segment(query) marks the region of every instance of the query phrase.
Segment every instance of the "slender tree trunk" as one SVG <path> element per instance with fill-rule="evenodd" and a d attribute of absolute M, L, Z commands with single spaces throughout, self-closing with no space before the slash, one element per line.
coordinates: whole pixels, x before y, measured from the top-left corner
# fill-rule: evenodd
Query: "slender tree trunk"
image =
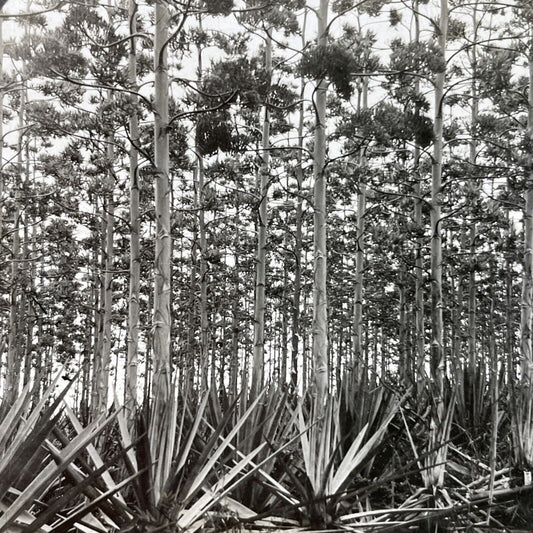
<path fill-rule="evenodd" d="M 508 252 L 505 259 L 506 281 L 506 308 L 505 315 L 506 333 L 505 352 L 507 355 L 507 381 L 509 386 L 514 383 L 516 378 L 514 353 L 515 347 L 515 340 L 513 322 L 513 313 L 514 309 L 513 294 L 513 274 L 512 261 L 510 257 L 510 252 Z M 508 210 L 507 215 L 507 234 L 505 237 L 508 241 L 507 245 L 510 247 L 511 243 L 514 238 L 514 230 L 513 223 L 510 218 Z"/>
<path fill-rule="evenodd" d="M 454 362 L 454 367 L 456 370 L 456 376 L 459 377 L 462 375 L 464 359 L 463 361 L 462 344 L 462 323 L 461 319 L 463 315 L 464 283 L 464 276 L 461 272 L 457 277 L 457 289 L 453 291 L 455 295 L 455 302 L 453 308 L 452 322 L 453 324 L 452 351 Z M 460 250 L 465 250 L 467 237 L 464 225 L 461 229 L 460 242 Z"/>
<path fill-rule="evenodd" d="M 205 176 L 203 159 L 200 155 L 197 160 L 197 168 L 196 168 L 198 187 L 199 216 L 199 247 L 200 251 L 199 264 L 200 288 L 200 364 L 201 386 L 203 390 L 207 390 L 209 379 L 209 359 L 208 350 L 209 346 L 208 329 L 209 329 L 207 296 L 208 296 L 207 269 L 206 254 L 207 256 L 207 241 L 205 219 L 205 203 L 204 199 L 205 185 Z"/>
<path fill-rule="evenodd" d="M 266 300 L 265 296 L 267 239 L 268 223 L 268 193 L 270 178 L 270 113 L 268 99 L 265 103 L 262 128 L 262 158 L 260 172 L 258 226 L 258 234 L 256 260 L 255 295 L 254 312 L 254 350 L 252 370 L 251 399 L 257 397 L 264 383 L 265 322 Z M 265 67 L 267 78 L 269 84 L 272 74 L 272 41 L 269 30 L 267 30 L 265 40 Z"/>
<path fill-rule="evenodd" d="M 415 373 L 417 396 L 419 399 L 423 393 L 426 381 L 425 358 L 425 349 L 424 276 L 424 226 L 422 214 L 422 207 L 423 203 L 422 192 L 422 177 L 420 171 L 420 162 L 421 150 L 419 145 L 415 144 L 413 156 L 413 163 L 415 179 L 414 194 L 415 198 L 414 203 L 414 222 L 416 230 L 418 233 L 415 246 L 415 348 Z M 419 0 L 414 0 L 414 13 L 415 33 L 414 39 L 417 44 L 420 38 L 419 11 Z M 415 84 L 415 90 L 418 94 L 420 84 L 417 77 Z M 415 113 L 419 114 L 419 109 L 416 107 Z"/>
<path fill-rule="evenodd" d="M 442 218 L 441 214 L 442 192 L 443 121 L 445 69 L 443 65 L 443 71 L 436 74 L 435 85 L 435 111 L 434 132 L 435 136 L 432 167 L 431 223 L 431 307 L 432 313 L 431 364 L 432 378 L 439 396 L 442 395 L 444 383 L 444 370 L 445 366 L 443 344 L 443 305 L 442 282 Z M 446 52 L 446 43 L 448 20 L 448 0 L 441 0 L 441 11 L 438 43 L 441 60 L 445 62 Z"/>
<path fill-rule="evenodd" d="M 525 384 L 532 385 L 533 369 L 533 360 L 532 343 L 533 337 L 531 324 L 533 315 L 533 202 L 533 155 L 530 155 L 530 166 L 527 170 L 528 175 L 526 181 L 524 219 L 524 252 L 523 277 L 521 303 L 521 340 L 520 344 L 522 379 Z M 533 140 L 533 30 L 529 30 L 532 32 L 528 58 L 529 80 L 528 120 L 527 125 L 529 138 Z"/>
<path fill-rule="evenodd" d="M 18 123 L 17 166 L 14 179 L 13 231 L 12 246 L 11 281 L 9 309 L 9 322 L 6 387 L 6 397 L 8 402 L 13 400 L 18 392 L 18 388 L 20 368 L 20 301 L 19 281 L 20 259 L 21 193 L 23 169 L 23 150 L 26 91 L 23 86 L 20 91 L 20 103 L 18 113 Z"/>
<path fill-rule="evenodd" d="M 305 87 L 304 77 L 300 77 L 300 99 L 298 125 L 298 144 L 296 158 L 297 162 L 295 172 L 297 184 L 297 192 L 295 218 L 295 231 L 294 254 L 295 261 L 294 274 L 294 289 L 292 311 L 291 356 L 291 389 L 297 392 L 298 382 L 299 354 L 299 342 L 301 334 L 300 321 L 301 293 L 301 268 L 302 246 L 303 233 L 302 229 L 303 219 L 303 196 L 302 192 L 304 178 L 303 165 L 303 147 L 304 139 L 303 135 L 305 111 L 304 103 Z M 302 49 L 305 45 L 305 37 L 307 17 L 307 11 L 305 11 L 302 26 Z"/>
<path fill-rule="evenodd" d="M 195 170 L 197 191 L 196 192 L 198 215 L 199 245 L 199 266 L 200 288 L 199 313 L 200 315 L 200 378 L 202 390 L 207 390 L 209 382 L 209 361 L 208 346 L 209 342 L 208 335 L 209 331 L 208 310 L 208 277 L 206 257 L 207 253 L 207 242 L 205 218 L 205 173 L 203 156 L 201 154 L 197 138 L 196 140 L 195 150 L 196 154 L 196 166 Z M 202 80 L 203 66 L 203 51 L 202 44 L 198 44 L 197 52 L 198 68 L 198 81 L 200 86 Z M 198 16 L 199 32 L 203 31 L 202 26 L 201 15 Z"/>
<path fill-rule="evenodd" d="M 109 392 L 109 380 L 111 364 L 112 328 L 113 286 L 114 231 L 114 187 L 115 181 L 112 166 L 114 157 L 113 140 L 113 134 L 109 134 L 106 138 L 107 146 L 107 157 L 110 168 L 107 179 L 104 204 L 105 229 L 104 266 L 103 315 L 103 331 L 100 374 L 97 377 L 99 383 L 98 392 L 99 390 L 98 413 L 106 412 Z"/>
<path fill-rule="evenodd" d="M 197 287 L 199 267 L 198 262 L 198 255 L 199 245 L 197 224 L 195 224 L 192 233 L 190 285 L 191 289 L 189 293 L 188 325 L 187 346 L 184 356 L 186 360 L 184 361 L 182 366 L 186 369 L 188 376 L 188 382 L 194 386 L 194 377 L 196 373 L 196 366 L 195 357 L 189 357 L 188 354 L 197 353 L 196 329 L 197 323 Z M 196 210 L 200 208 L 198 188 L 198 170 L 197 167 L 193 169 L 193 204 Z M 200 362 L 200 375 L 202 372 Z"/>
<path fill-rule="evenodd" d="M 478 27 L 477 16 L 477 1 L 474 6 L 473 19 L 474 36 L 472 50 L 471 48 L 472 80 L 471 88 L 472 92 L 471 113 L 471 137 L 469 145 L 469 162 L 472 174 L 476 172 L 477 149 L 476 134 L 476 127 L 478 119 L 478 111 L 479 107 L 477 85 L 477 31 Z M 470 268 L 469 276 L 468 299 L 468 365 L 470 376 L 474 378 L 476 365 L 476 277 L 474 268 Z M 473 265 L 476 254 L 476 223 L 474 219 L 470 225 L 470 246 L 471 264 Z M 473 183 L 477 184 L 477 180 Z"/>
<path fill-rule="evenodd" d="M 288 348 L 288 343 L 289 315 L 287 307 L 288 296 L 287 292 L 288 282 L 288 271 L 285 267 L 283 274 L 283 280 L 282 303 L 281 301 L 282 309 L 281 311 L 282 315 L 282 325 L 281 348 L 281 358 L 279 382 L 281 386 L 285 386 L 287 379 Z"/>
<path fill-rule="evenodd" d="M 364 244 L 365 221 L 366 211 L 366 184 L 360 180 L 357 196 L 357 218 L 356 223 L 357 229 L 356 252 L 355 288 L 354 299 L 354 359 L 352 365 L 354 372 L 354 377 L 357 382 L 360 378 L 360 370 L 362 355 L 362 334 L 363 312 L 363 291 L 364 263 L 365 259 Z M 368 106 L 367 102 L 368 94 L 368 78 L 364 77 L 362 81 L 361 106 L 361 110 L 366 110 Z M 362 169 L 366 166 L 366 158 L 363 146 L 359 158 L 359 164 Z"/>
<path fill-rule="evenodd" d="M 131 97 L 133 110 L 129 118 L 130 149 L 129 153 L 130 203 L 130 251 L 129 266 L 130 274 L 129 287 L 127 352 L 125 398 L 125 406 L 132 426 L 133 422 L 133 414 L 137 399 L 139 336 L 139 309 L 140 287 L 140 224 L 138 154 L 139 134 L 138 114 L 137 110 L 138 98 L 134 93 Z M 128 78 L 132 90 L 137 91 L 137 70 L 136 39 L 131 36 L 128 68 Z M 129 0 L 129 32 L 130 36 L 137 34 L 137 5 L 136 0 Z"/>
<path fill-rule="evenodd" d="M 236 209 L 235 234 L 234 247 L 235 245 L 234 268 L 235 276 L 232 303 L 232 325 L 230 367 L 229 392 L 229 400 L 231 404 L 236 399 L 238 392 L 239 353 L 239 334 L 241 330 L 240 326 L 239 283 L 240 276 L 239 253 L 238 247 L 240 240 L 239 219 L 240 209 L 239 200 L 237 200 Z"/>
<path fill-rule="evenodd" d="M 316 113 L 316 121 L 314 143 L 314 165 L 313 169 L 314 183 L 314 268 L 313 291 L 313 351 L 314 379 L 316 387 L 316 405 L 319 410 L 323 406 L 328 388 L 328 321 L 327 298 L 327 222 L 325 154 L 326 150 L 326 112 L 327 82 L 323 79 L 318 84 L 315 90 L 314 101 Z M 320 0 L 318 15 L 318 46 L 326 46 L 328 41 L 327 30 L 328 0 Z"/>
<path fill-rule="evenodd" d="M 159 432 L 161 411 L 167 403 L 170 397 L 171 364 L 170 351 L 171 309 L 170 305 L 171 281 L 171 248 L 169 161 L 169 134 L 168 130 L 169 112 L 168 75 L 167 53 L 168 49 L 168 34 L 170 19 L 167 3 L 163 0 L 157 0 L 155 6 L 154 66 L 155 74 L 154 125 L 155 163 L 155 216 L 156 220 L 154 305 L 153 326 L 153 374 L 152 393 L 155 403 L 152 421 L 152 429 Z"/>
<path fill-rule="evenodd" d="M 25 386 L 31 381 L 32 368 L 36 368 L 33 363 L 33 332 L 35 324 L 35 313 L 32 300 L 30 296 L 35 291 L 35 262 L 33 254 L 33 244 L 35 240 L 36 223 L 30 210 L 28 211 L 24 218 L 23 260 L 25 265 L 25 289 L 23 293 L 22 304 L 22 309 L 24 309 L 24 363 L 23 386 Z M 33 188 L 30 179 L 30 147 L 29 138 L 24 146 L 25 184 L 25 190 L 29 191 Z M 33 175 L 33 183 L 35 183 L 35 176 Z"/>
<path fill-rule="evenodd" d="M 100 223 L 96 225 L 93 235 L 95 244 L 93 252 L 93 262 L 94 266 L 93 277 L 94 311 L 94 335 L 93 358 L 93 376 L 91 387 L 91 403 L 90 412 L 91 420 L 93 420 L 98 416 L 99 408 L 99 377 L 102 371 L 102 360 L 101 356 L 102 352 L 103 330 L 103 291 L 104 283 L 100 272 L 104 269 L 103 256 L 105 225 L 105 219 L 102 206 L 102 213 L 98 213 L 100 209 L 98 196 L 95 197 L 94 214 L 95 218 L 99 218 Z"/>
<path fill-rule="evenodd" d="M 445 365 L 443 310 L 442 269 L 442 220 L 441 213 L 442 191 L 443 125 L 444 91 L 445 75 L 446 69 L 443 64 L 441 72 L 437 73 L 435 83 L 435 96 L 434 145 L 432 165 L 432 180 L 430 220 L 431 224 L 431 356 L 430 360 L 432 393 L 434 400 L 431 416 L 430 434 L 428 444 L 428 460 L 431 466 L 428 470 L 425 479 L 426 485 L 431 488 L 442 487 L 444 482 L 445 462 L 447 451 L 446 445 L 436 452 L 435 444 L 449 440 L 445 423 L 446 414 L 444 408 L 444 387 Z M 441 8 L 439 34 L 438 38 L 440 58 L 444 63 L 446 55 L 446 42 L 448 18 L 448 0 L 441 0 Z"/>
<path fill-rule="evenodd" d="M 399 289 L 399 340 L 398 345 L 399 369 L 400 378 L 407 388 L 410 384 L 410 377 L 411 379 L 407 357 L 407 341 L 408 337 L 407 324 L 407 313 L 406 290 L 406 277 L 405 264 L 401 265 L 399 284 L 398 291 Z"/>
<path fill-rule="evenodd" d="M 362 348 L 363 296 L 364 255 L 364 239 L 366 204 L 366 188 L 364 183 L 360 183 L 357 195 L 357 216 L 356 225 L 357 229 L 356 252 L 355 287 L 354 300 L 354 360 L 353 364 L 354 372 L 354 377 L 358 380 L 360 371 Z M 361 158 L 361 163 L 363 162 L 363 158 Z"/>
<path fill-rule="evenodd" d="M 507 252 L 505 262 L 507 275 L 506 280 L 506 327 L 507 333 L 506 337 L 507 369 L 507 400 L 510 412 L 511 434 L 516 437 L 511 439 L 512 449 L 512 454 L 515 459 L 519 459 L 520 453 L 519 428 L 520 423 L 517 411 L 519 392 L 517 388 L 515 361 L 514 313 L 516 305 L 513 296 L 513 262 L 510 251 Z M 508 246 L 511 247 L 515 236 L 514 224 L 510 217 L 510 213 L 507 211 L 507 217 L 508 235 L 507 233 Z"/>
<path fill-rule="evenodd" d="M 490 300 L 489 331 L 489 349 L 490 371 L 490 380 L 489 384 L 490 388 L 491 408 L 491 432 L 489 462 L 490 469 L 489 492 L 490 496 L 489 503 L 489 513 L 491 508 L 497 463 L 498 427 L 498 422 L 499 416 L 498 412 L 499 390 L 499 381 L 498 358 L 495 334 L 494 307 L 494 285 L 491 285 L 489 290 Z M 491 279 L 495 279 L 495 273 L 491 267 Z"/>

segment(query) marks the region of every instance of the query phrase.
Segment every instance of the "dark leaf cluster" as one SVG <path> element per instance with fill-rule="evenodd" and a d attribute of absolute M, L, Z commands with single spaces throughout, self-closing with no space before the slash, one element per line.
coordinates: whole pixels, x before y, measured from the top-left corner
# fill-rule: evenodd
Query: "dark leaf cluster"
<path fill-rule="evenodd" d="M 224 102 L 233 92 L 233 98 L 228 103 L 239 103 L 246 108 L 255 108 L 264 102 L 269 86 L 266 72 L 257 58 L 238 57 L 218 62 L 213 64 L 210 71 L 205 77 L 201 85 L 201 97 L 203 101 L 211 105 Z"/>
<path fill-rule="evenodd" d="M 410 112 L 406 112 L 393 105 L 386 102 L 382 102 L 372 109 L 362 110 L 350 116 L 348 120 L 344 119 L 337 130 L 337 134 L 351 139 L 355 136 L 361 137 L 366 143 L 372 142 L 385 147 L 392 147 L 396 144 L 412 140 L 422 147 L 427 147 L 433 140 L 433 125 L 431 120 L 426 116 Z"/>
<path fill-rule="evenodd" d="M 332 83 L 335 89 L 340 96 L 345 99 L 349 99 L 353 92 L 353 88 L 351 82 L 353 72 L 357 70 L 357 64 L 354 56 L 351 51 L 340 45 L 335 43 L 330 43 L 324 46 L 320 45 L 312 47 L 303 57 L 300 63 L 300 69 L 303 76 L 316 80 L 327 80 Z"/>
<path fill-rule="evenodd" d="M 199 116 L 196 127 L 196 141 L 200 155 L 204 156 L 213 154 L 219 150 L 226 152 L 230 152 L 233 147 L 233 138 L 229 112 L 225 110 L 221 110 L 214 112 L 209 112 L 203 113 Z"/>
<path fill-rule="evenodd" d="M 204 7 L 208 13 L 216 15 L 229 15 L 234 6 L 234 0 L 203 0 Z"/>

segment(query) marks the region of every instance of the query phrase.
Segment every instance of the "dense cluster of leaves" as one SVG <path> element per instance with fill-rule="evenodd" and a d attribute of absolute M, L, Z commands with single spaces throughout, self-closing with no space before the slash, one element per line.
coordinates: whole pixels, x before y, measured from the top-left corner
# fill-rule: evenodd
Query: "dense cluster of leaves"
<path fill-rule="evenodd" d="M 363 110 L 345 117 L 336 129 L 338 134 L 349 139 L 359 136 L 365 144 L 373 142 L 382 147 L 392 147 L 400 145 L 406 141 L 415 141 L 420 147 L 427 147 L 433 141 L 433 125 L 431 120 L 425 116 L 403 111 L 398 107 L 390 103 L 382 102 L 370 109 Z"/>
<path fill-rule="evenodd" d="M 228 15 L 234 7 L 234 0 L 202 0 L 202 1 L 208 13 L 212 14 L 221 15 Z"/>
<path fill-rule="evenodd" d="M 356 72 L 356 63 L 355 58 L 351 51 L 335 43 L 331 43 L 324 46 L 314 46 L 307 50 L 300 63 L 300 68 L 302 75 L 315 80 L 326 80 L 332 83 L 339 95 L 345 99 L 349 98 L 353 92 L 352 80 L 354 72 Z"/>
<path fill-rule="evenodd" d="M 225 111 L 203 113 L 197 122 L 196 131 L 196 140 L 201 155 L 205 156 L 210 155 L 220 150 L 224 152 L 231 152 L 233 145 L 232 127 L 231 125 L 229 112 Z"/>

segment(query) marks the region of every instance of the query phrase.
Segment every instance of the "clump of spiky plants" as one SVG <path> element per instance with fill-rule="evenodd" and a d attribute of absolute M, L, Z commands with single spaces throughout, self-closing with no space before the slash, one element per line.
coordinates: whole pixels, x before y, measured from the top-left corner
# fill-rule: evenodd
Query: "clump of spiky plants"
<path fill-rule="evenodd" d="M 64 513 L 66 507 L 85 493 L 98 490 L 98 479 L 109 469 L 110 463 L 102 464 L 99 468 L 81 467 L 75 464 L 91 444 L 112 421 L 113 417 L 101 417 L 69 439 L 59 429 L 63 411 L 62 403 L 68 391 L 70 384 L 54 397 L 54 392 L 61 374 L 60 372 L 37 404 L 31 407 L 31 385 L 27 385 L 9 409 L 1 409 L 4 414 L 0 423 L 0 531 L 10 531 L 14 524 L 24 524 L 25 531 L 50 531 L 50 525 L 57 521 L 60 512 Z M 102 523 L 91 514 L 92 508 L 85 507 L 82 512 L 77 512 L 73 525 L 80 520 L 90 521 L 103 528 Z M 76 480 L 69 489 L 51 497 L 52 492 L 69 478 Z M 109 497 L 120 489 L 115 486 L 109 490 Z M 63 437 L 61 444 L 53 437 L 59 434 Z M 42 502 L 50 498 L 50 503 L 43 506 Z"/>
<path fill-rule="evenodd" d="M 343 517 L 351 512 L 365 496 L 360 496 L 354 489 L 372 463 L 384 441 L 388 426 L 397 413 L 400 401 L 396 398 L 378 403 L 372 409 L 360 415 L 368 417 L 356 432 L 346 431 L 343 435 L 341 419 L 341 403 L 337 397 L 331 395 L 323 406 L 317 406 L 315 402 L 299 402 L 295 410 L 294 425 L 299 435 L 300 449 L 292 453 L 289 460 L 284 461 L 284 484 L 290 495 L 293 517 L 299 519 L 302 525 L 320 528 L 343 524 L 347 525 Z M 364 492 L 371 491 L 370 484 L 363 481 Z"/>

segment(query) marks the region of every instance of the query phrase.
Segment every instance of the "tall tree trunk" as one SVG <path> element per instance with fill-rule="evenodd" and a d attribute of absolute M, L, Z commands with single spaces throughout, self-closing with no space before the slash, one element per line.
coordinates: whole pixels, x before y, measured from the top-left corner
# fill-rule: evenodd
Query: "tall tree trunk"
<path fill-rule="evenodd" d="M 283 288 L 281 301 L 282 325 L 281 348 L 281 358 L 279 382 L 281 386 L 285 386 L 287 379 L 288 348 L 288 339 L 289 317 L 287 306 L 288 296 L 287 292 L 288 284 L 288 269 L 284 267 L 283 276 Z"/>
<path fill-rule="evenodd" d="M 521 305 L 521 312 L 520 345 L 522 378 L 525 384 L 533 386 L 533 360 L 532 343 L 533 337 L 531 323 L 533 315 L 533 193 L 533 155 L 530 155 L 530 159 L 526 183 L 524 215 L 523 219 L 524 235 L 524 254 Z M 529 29 L 531 33 L 528 59 L 529 81 L 528 120 L 527 125 L 529 139 L 533 139 L 533 30 Z"/>
<path fill-rule="evenodd" d="M 241 330 L 240 325 L 240 311 L 239 292 L 240 268 L 239 251 L 238 247 L 240 240 L 239 217 L 240 219 L 240 206 L 239 199 L 236 199 L 235 230 L 234 247 L 235 245 L 234 268 L 235 275 L 232 302 L 231 348 L 230 363 L 229 394 L 229 400 L 231 404 L 237 397 L 238 391 L 239 355 L 239 334 Z"/>
<path fill-rule="evenodd" d="M 431 223 L 431 358 L 430 362 L 432 393 L 434 401 L 431 417 L 430 434 L 428 444 L 428 460 L 431 465 L 425 477 L 426 486 L 431 488 L 442 487 L 444 479 L 447 445 L 442 446 L 441 442 L 447 442 L 448 438 L 444 405 L 444 386 L 445 364 L 444 353 L 442 270 L 442 229 L 441 204 L 443 141 L 443 119 L 445 74 L 446 69 L 443 63 L 441 72 L 437 73 L 435 83 L 435 96 L 434 145 L 432 165 L 432 186 L 430 219 Z M 448 5 L 447 0 L 441 0 L 441 9 L 439 33 L 438 39 L 440 59 L 444 62 L 446 54 L 446 42 L 448 19 Z M 443 447 L 436 450 L 436 444 Z"/>
<path fill-rule="evenodd" d="M 424 226 L 422 214 L 422 207 L 423 203 L 422 192 L 422 177 L 420 171 L 420 162 L 421 150 L 417 142 L 414 147 L 413 162 L 415 179 L 414 192 L 414 222 L 416 230 L 418 233 L 415 246 L 415 344 L 416 348 L 415 353 L 415 373 L 417 398 L 420 398 L 425 388 L 426 379 L 425 362 L 425 349 L 424 276 Z M 417 44 L 420 38 L 419 9 L 419 0 L 414 0 L 413 7 L 415 30 L 414 40 Z M 418 78 L 415 80 L 415 92 L 418 93 L 420 84 Z M 419 114 L 419 110 L 417 106 L 414 113 Z"/>
<path fill-rule="evenodd" d="M 23 386 L 25 386 L 31 381 L 32 368 L 37 368 L 33 362 L 33 332 L 35 324 L 35 312 L 31 296 L 34 292 L 35 288 L 35 258 L 33 252 L 36 230 L 36 223 L 30 209 L 24 216 L 24 229 L 23 252 L 22 256 L 25 267 L 25 288 L 22 294 L 22 308 L 24 312 L 24 363 Z M 25 183 L 24 187 L 26 191 L 30 191 L 32 187 L 30 180 L 30 143 L 28 138 L 24 147 Z M 35 176 L 32 175 L 33 183 L 35 183 Z"/>
<path fill-rule="evenodd" d="M 489 503 L 489 510 L 491 509 L 497 463 L 498 427 L 498 422 L 499 416 L 498 412 L 499 394 L 499 380 L 498 357 L 495 334 L 494 305 L 494 284 L 489 287 L 490 303 L 489 328 L 489 343 L 490 379 L 489 383 L 491 403 L 491 433 L 489 459 L 490 472 L 489 487 L 489 492 L 490 496 Z M 494 280 L 496 275 L 491 265 L 490 274 L 490 278 Z"/>
<path fill-rule="evenodd" d="M 90 415 L 92 421 L 98 416 L 99 406 L 99 377 L 101 373 L 102 361 L 101 357 L 103 337 L 103 291 L 104 283 L 100 272 L 104 269 L 103 258 L 105 223 L 105 217 L 99 212 L 100 208 L 98 196 L 96 194 L 94 204 L 94 213 L 95 219 L 99 220 L 99 224 L 95 224 L 95 229 L 92 233 L 95 243 L 93 251 L 93 259 L 94 269 L 93 273 L 94 315 L 94 327 L 93 366 L 93 377 L 91 385 L 91 398 Z"/>
<path fill-rule="evenodd" d="M 366 187 L 364 183 L 360 183 L 357 195 L 357 216 L 356 225 L 357 229 L 356 248 L 355 290 L 354 293 L 354 358 L 353 362 L 354 378 L 358 381 L 361 368 L 362 354 L 363 291 L 364 259 L 364 239 L 366 204 Z M 360 157 L 360 165 L 363 166 L 365 161 L 364 155 Z"/>
<path fill-rule="evenodd" d="M 452 343 L 453 368 L 455 369 L 455 377 L 462 379 L 463 368 L 462 337 L 462 323 L 461 319 L 463 314 L 464 284 L 464 276 L 462 273 L 452 272 L 452 279 L 455 284 L 455 278 L 457 278 L 456 284 L 457 288 L 453 287 L 452 292 L 454 295 L 454 304 L 452 312 L 452 322 L 453 326 Z M 461 228 L 460 242 L 459 246 L 461 251 L 466 249 L 466 226 Z"/>
<path fill-rule="evenodd" d="M 443 64 L 443 71 L 436 74 L 435 87 L 435 109 L 434 132 L 435 139 L 434 143 L 432 167 L 432 187 L 430 220 L 431 218 L 431 313 L 432 317 L 431 360 L 431 369 L 432 377 L 438 396 L 442 396 L 444 383 L 444 370 L 445 366 L 443 344 L 443 303 L 442 280 L 442 219 L 441 214 L 442 192 L 443 122 L 445 68 Z M 438 39 L 440 58 L 444 63 L 446 56 L 446 43 L 448 20 L 448 0 L 441 0 L 440 26 Z"/>
<path fill-rule="evenodd" d="M 197 353 L 196 329 L 197 319 L 197 295 L 196 291 L 197 285 L 199 268 L 198 263 L 198 252 L 199 248 L 197 223 L 195 224 L 192 233 L 190 285 L 191 289 L 189 292 L 188 327 L 187 344 L 185 353 L 181 356 L 185 358 L 182 364 L 188 375 L 188 382 L 193 386 L 196 373 L 196 358 L 188 355 Z M 193 204 L 196 210 L 200 208 L 198 189 L 198 178 L 197 174 L 198 170 L 197 167 L 193 169 Z M 202 374 L 202 366 L 200 361 L 200 374 Z M 200 375 L 200 383 L 203 379 Z"/>
<path fill-rule="evenodd" d="M 113 167 L 114 152 L 113 145 L 113 134 L 109 133 L 106 138 L 107 145 L 106 149 L 109 168 L 107 179 L 104 204 L 105 230 L 103 292 L 103 331 L 100 372 L 97 378 L 99 384 L 98 413 L 106 412 L 109 392 L 109 380 L 111 365 L 112 327 L 113 287 L 114 232 L 114 189 L 115 181 Z"/>
<path fill-rule="evenodd" d="M 295 172 L 297 184 L 297 192 L 295 216 L 295 228 L 294 251 L 295 266 L 294 269 L 294 290 L 292 306 L 291 358 L 291 389 L 296 392 L 298 385 L 299 352 L 300 326 L 301 286 L 301 268 L 302 246 L 303 230 L 302 232 L 303 216 L 303 198 L 302 191 L 304 178 L 303 165 L 303 149 L 304 139 L 303 135 L 305 111 L 304 101 L 305 89 L 305 82 L 303 76 L 300 79 L 300 99 L 298 125 L 298 144 L 296 158 L 297 162 Z M 305 39 L 307 16 L 307 11 L 305 11 L 302 26 L 302 48 L 305 47 Z"/>
<path fill-rule="evenodd" d="M 256 260 L 254 315 L 254 350 L 252 370 L 251 399 L 257 397 L 264 383 L 264 355 L 265 333 L 265 320 L 266 300 L 265 295 L 266 273 L 267 234 L 268 226 L 268 192 L 270 177 L 270 113 L 268 99 L 265 103 L 262 128 L 262 159 L 260 169 L 258 224 L 258 234 Z M 272 40 L 270 34 L 270 30 L 266 30 L 265 45 L 265 67 L 267 78 L 269 84 L 272 74 Z"/>
<path fill-rule="evenodd" d="M 355 280 L 354 303 L 354 325 L 353 358 L 352 367 L 354 371 L 354 379 L 359 382 L 362 357 L 362 333 L 363 311 L 363 283 L 365 254 L 364 251 L 364 238 L 367 194 L 366 193 L 366 185 L 362 179 L 359 183 L 359 189 L 357 194 L 356 247 L 356 265 Z M 362 81 L 361 102 L 360 106 L 362 110 L 366 110 L 368 106 L 368 77 L 363 77 Z M 361 175 L 363 174 L 366 163 L 365 148 L 362 146 L 359 158 L 359 164 L 362 170 Z"/>
<path fill-rule="evenodd" d="M 469 273 L 468 302 L 468 367 L 470 375 L 473 379 L 475 373 L 476 365 L 476 277 L 474 268 L 472 268 L 476 255 L 476 222 L 474 219 L 470 225 L 470 247 L 471 267 Z M 475 175 L 477 155 L 476 128 L 478 117 L 478 112 L 479 108 L 477 84 L 477 33 L 478 27 L 477 14 L 478 2 L 474 4 L 473 21 L 474 34 L 473 45 L 471 49 L 472 80 L 471 89 L 472 93 L 471 112 L 471 137 L 469 145 L 469 161 L 471 172 Z M 475 180 L 473 183 L 477 184 L 479 180 Z"/>
<path fill-rule="evenodd" d="M 205 185 L 205 175 L 202 155 L 198 156 L 196 169 L 197 176 L 199 209 L 198 213 L 199 221 L 199 250 L 200 248 L 199 261 L 200 291 L 200 366 L 201 386 L 203 390 L 207 390 L 209 379 L 209 356 L 208 352 L 209 344 L 208 331 L 209 327 L 207 297 L 208 293 L 207 270 L 207 264 L 206 260 L 207 252 L 207 241 L 205 219 L 205 203 L 204 199 Z"/>
<path fill-rule="evenodd" d="M 400 380 L 404 383 L 406 387 L 410 387 L 411 381 L 410 368 L 408 364 L 408 359 L 407 355 L 408 351 L 408 326 L 407 322 L 408 318 L 408 314 L 406 298 L 406 273 L 405 264 L 402 263 L 400 270 L 400 274 L 398 286 L 399 294 L 399 340 L 398 344 L 399 370 Z"/>
<path fill-rule="evenodd" d="M 314 96 L 315 102 L 316 121 L 314 141 L 314 165 L 313 169 L 314 185 L 314 268 L 313 291 L 313 351 L 314 379 L 316 387 L 316 404 L 319 409 L 323 406 L 328 388 L 328 332 L 327 287 L 327 222 L 325 157 L 326 149 L 326 112 L 327 82 L 323 78 L 317 85 Z M 328 0 L 320 0 L 318 14 L 318 46 L 326 46 L 328 41 L 327 30 Z"/>
<path fill-rule="evenodd" d="M 514 309 L 513 294 L 513 282 L 514 278 L 511 257 L 508 251 L 505 258 L 506 281 L 505 286 L 506 301 L 505 318 L 506 335 L 505 338 L 505 352 L 507 355 L 507 380 L 509 387 L 516 379 L 514 354 L 515 346 L 515 337 L 513 323 L 513 313 Z M 507 246 L 511 247 L 515 232 L 513 223 L 510 217 L 509 211 L 507 211 L 507 233 L 504 237 L 507 242 Z"/>
<path fill-rule="evenodd" d="M 200 315 L 200 375 L 201 387 L 203 391 L 207 390 L 209 382 L 209 361 L 208 346 L 209 342 L 208 335 L 209 331 L 208 310 L 208 278 L 206 257 L 207 253 L 207 242 L 205 218 L 205 178 L 204 161 L 200 151 L 197 136 L 195 145 L 196 159 L 195 175 L 198 216 L 199 244 L 199 266 L 200 288 L 199 313 Z M 198 73 L 198 82 L 201 86 L 203 67 L 203 45 L 199 43 L 197 49 Z M 199 32 L 203 32 L 201 15 L 198 15 Z"/>
<path fill-rule="evenodd" d="M 134 93 L 131 97 L 133 110 L 129 120 L 130 147 L 129 154 L 130 202 L 130 247 L 129 270 L 130 270 L 128 312 L 128 332 L 126 370 L 125 405 L 130 422 L 134 422 L 132 416 L 135 408 L 137 397 L 138 372 L 139 332 L 139 308 L 140 286 L 140 224 L 138 155 L 139 133 L 138 114 L 137 110 L 138 98 Z M 128 77 L 131 89 L 135 92 L 138 88 L 137 81 L 137 70 L 136 39 L 130 36 L 130 45 L 128 69 Z M 137 32 L 137 5 L 136 0 L 129 0 L 129 35 L 134 36 Z"/>
<path fill-rule="evenodd" d="M 18 115 L 17 165 L 14 180 L 13 230 L 12 247 L 11 280 L 9 310 L 9 324 L 6 381 L 6 397 L 8 402 L 13 401 L 18 392 L 20 368 L 20 315 L 19 288 L 20 282 L 19 278 L 20 258 L 21 195 L 23 168 L 23 150 L 26 97 L 26 90 L 23 86 L 20 91 L 20 101 Z"/>
<path fill-rule="evenodd" d="M 170 21 L 168 5 L 164 0 L 157 0 L 155 6 L 154 70 L 155 75 L 154 123 L 155 167 L 155 216 L 156 220 L 154 305 L 153 326 L 153 373 L 152 394 L 155 403 L 152 419 L 152 430 L 157 432 L 160 428 L 162 410 L 170 398 L 171 362 L 170 354 L 171 336 L 171 309 L 170 305 L 171 287 L 171 241 L 170 208 L 169 157 L 169 134 L 168 130 L 169 112 L 168 75 L 167 53 L 168 49 L 168 32 Z"/>

